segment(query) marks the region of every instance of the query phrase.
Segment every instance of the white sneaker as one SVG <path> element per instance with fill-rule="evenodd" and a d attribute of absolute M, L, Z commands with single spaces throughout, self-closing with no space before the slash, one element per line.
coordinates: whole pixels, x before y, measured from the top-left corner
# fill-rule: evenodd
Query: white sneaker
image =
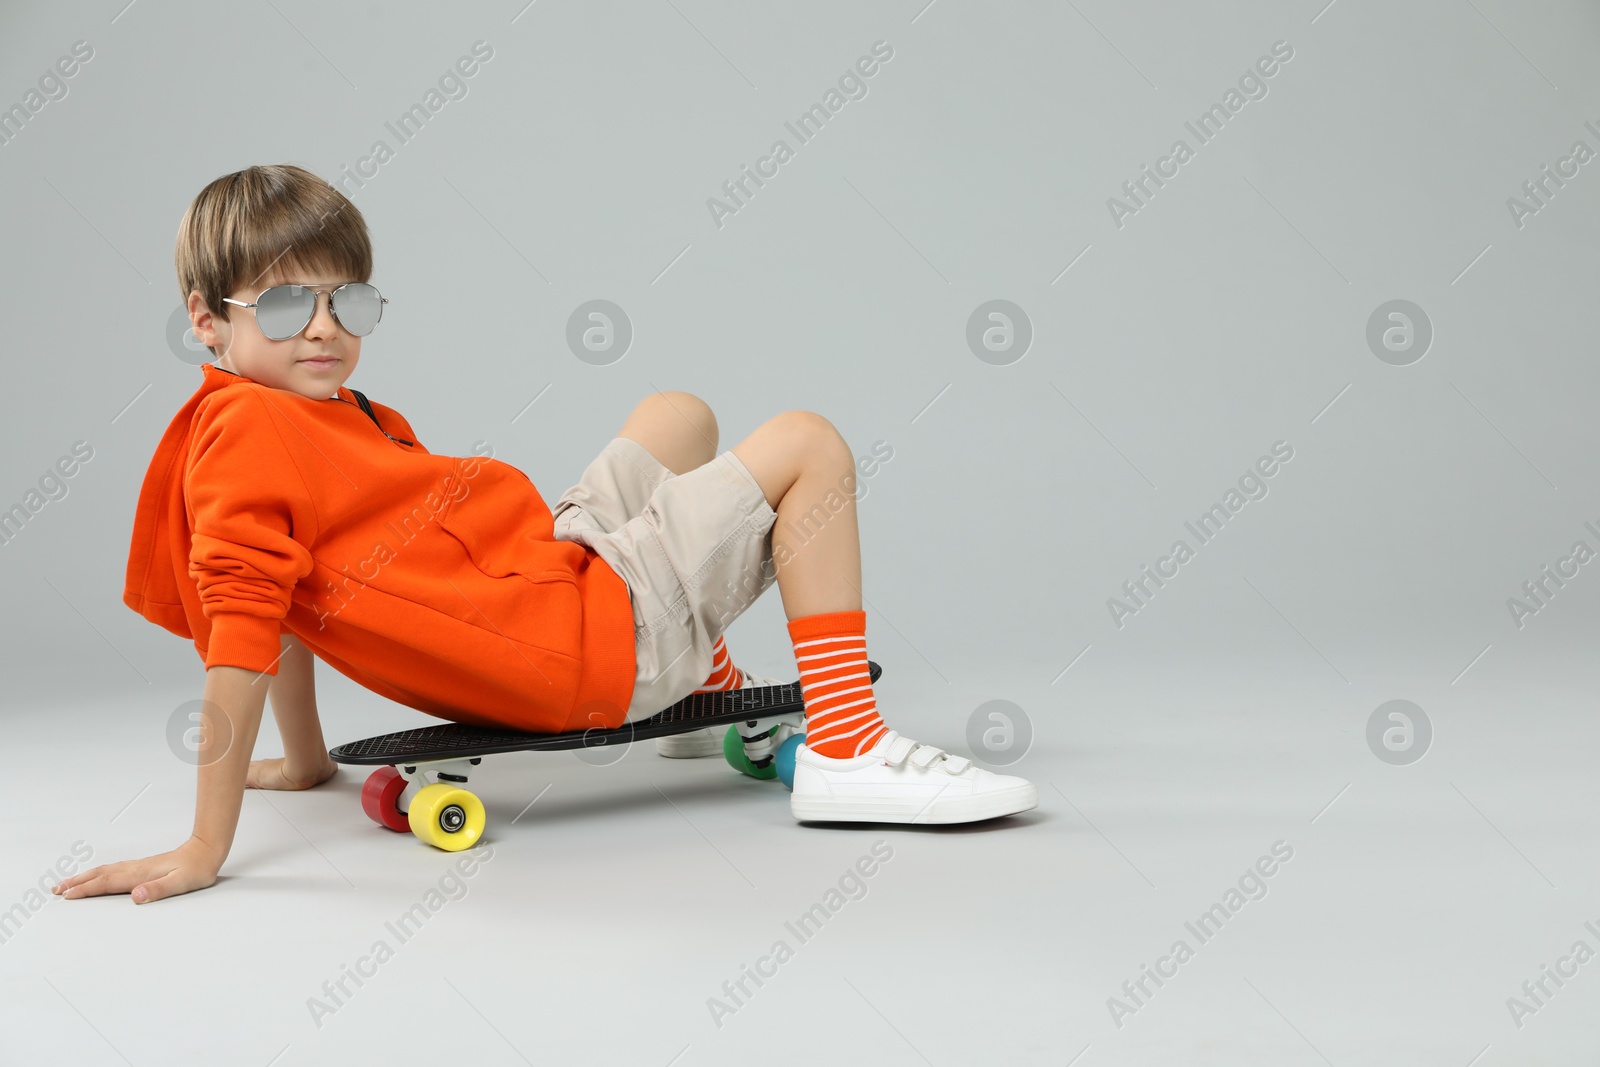
<path fill-rule="evenodd" d="M 1017 813 L 1037 807 L 1037 791 L 1032 783 L 1020 777 L 995 774 L 976 766 L 971 760 L 909 739 L 891 730 L 868 751 L 851 759 L 820 756 L 803 743 L 797 748 L 790 810 L 798 820 L 936 824 L 969 822 Z"/>
<path fill-rule="evenodd" d="M 722 754 L 725 736 L 729 723 L 698 730 L 656 738 L 656 746 L 659 755 L 670 758 L 697 758 Z M 745 672 L 743 689 L 785 684 L 782 679 L 770 678 Z"/>

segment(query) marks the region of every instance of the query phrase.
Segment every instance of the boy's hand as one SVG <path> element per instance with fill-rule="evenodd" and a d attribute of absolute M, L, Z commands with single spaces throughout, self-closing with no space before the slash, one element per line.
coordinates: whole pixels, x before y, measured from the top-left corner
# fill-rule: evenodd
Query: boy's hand
<path fill-rule="evenodd" d="M 308 771 L 288 767 L 286 757 L 256 760 L 250 763 L 246 781 L 246 788 L 277 790 L 300 790 L 312 788 L 331 778 L 337 773 L 338 765 L 328 758 L 324 750 L 322 764 Z"/>
<path fill-rule="evenodd" d="M 184 844 L 169 852 L 147 858 L 101 865 L 80 873 L 53 886 L 51 891 L 66 899 L 130 892 L 136 904 L 178 895 L 211 886 L 215 881 L 222 862 L 214 851 L 192 836 Z"/>

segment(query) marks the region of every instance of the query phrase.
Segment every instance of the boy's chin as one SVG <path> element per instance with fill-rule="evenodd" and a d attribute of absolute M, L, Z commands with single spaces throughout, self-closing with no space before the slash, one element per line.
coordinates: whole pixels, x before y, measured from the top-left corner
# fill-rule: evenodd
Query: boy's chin
<path fill-rule="evenodd" d="M 316 400 L 328 399 L 337 395 L 341 383 L 330 378 L 323 381 L 286 380 L 275 383 L 267 382 L 262 384 L 268 384 L 275 388 Z"/>

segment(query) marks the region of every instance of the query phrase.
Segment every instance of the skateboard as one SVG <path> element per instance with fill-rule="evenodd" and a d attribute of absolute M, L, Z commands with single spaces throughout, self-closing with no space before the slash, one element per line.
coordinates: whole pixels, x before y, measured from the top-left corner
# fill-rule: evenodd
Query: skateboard
<path fill-rule="evenodd" d="M 363 811 L 378 825 L 399 832 L 410 832 L 426 843 L 452 853 L 472 847 L 481 838 L 487 821 L 483 802 L 466 788 L 471 773 L 484 756 L 519 751 L 553 751 L 616 746 L 728 724 L 722 749 L 727 763 L 743 774 L 762 779 L 777 778 L 780 746 L 804 729 L 804 703 L 799 681 L 779 685 L 693 694 L 652 716 L 613 729 L 539 733 L 448 723 L 390 733 L 339 745 L 328 755 L 340 765 L 376 766 L 361 790 Z M 869 660 L 869 675 L 874 684 L 881 675 L 881 666 Z M 784 751 L 792 759 L 792 745 Z"/>

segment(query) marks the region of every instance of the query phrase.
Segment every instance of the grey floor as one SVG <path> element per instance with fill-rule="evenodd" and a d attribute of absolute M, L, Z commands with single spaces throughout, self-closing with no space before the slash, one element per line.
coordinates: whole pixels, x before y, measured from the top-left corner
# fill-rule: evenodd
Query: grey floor
<path fill-rule="evenodd" d="M 1600 945 L 1600 868 L 1593 847 L 1595 716 L 1572 696 L 1482 674 L 1433 707 L 1430 751 L 1409 766 L 1386 764 L 1368 749 L 1364 724 L 1378 700 L 1290 669 L 1236 680 L 1222 700 L 1169 663 L 1165 679 L 1100 669 L 1089 656 L 1052 684 L 1043 665 L 1019 664 L 1005 692 L 1043 728 L 1016 769 L 1040 785 L 1041 807 L 1025 815 L 965 828 L 813 827 L 793 822 L 782 785 L 741 778 L 718 760 L 665 761 L 643 744 L 609 767 L 564 754 L 488 759 L 475 786 L 490 811 L 489 858 L 457 883 L 446 876 L 456 858 L 370 825 L 359 810 L 357 771 L 311 793 L 247 795 L 236 845 L 216 887 L 139 908 L 125 897 L 47 902 L 0 945 L 0 1063 L 311 1065 L 400 1055 L 409 1062 L 659 1064 L 842 1063 L 1539 1065 L 1594 1062 L 1600 963 L 1589 962 L 1515 1020 L 1507 1002 L 1581 942 Z M 193 778 L 147 726 L 189 696 L 177 691 L 88 707 L 47 705 L 15 727 L 5 906 L 23 901 L 20 886 L 81 842 L 98 863 L 170 848 L 188 831 Z M 962 750 L 966 713 L 994 677 L 926 678 L 885 638 L 879 696 L 888 715 L 914 737 Z M 325 674 L 319 687 L 331 742 L 427 720 Z M 1273 848 L 1290 857 L 1232 901 L 1235 911 L 1203 940 L 1189 928 Z M 1123 991 L 1183 940 L 1193 952 L 1136 1001 Z M 776 950 L 763 982 L 735 1001 L 723 989 Z M 322 990 L 367 956 L 366 977 L 335 1001 Z M 785 924 L 832 902 L 831 918 L 803 939 Z M 402 940 L 389 925 L 420 902 L 428 915 Z M 847 874 L 875 848 L 891 855 L 856 885 Z M 96 743 L 61 759 L 62 724 Z M 277 752 L 270 722 L 258 750 Z"/>

